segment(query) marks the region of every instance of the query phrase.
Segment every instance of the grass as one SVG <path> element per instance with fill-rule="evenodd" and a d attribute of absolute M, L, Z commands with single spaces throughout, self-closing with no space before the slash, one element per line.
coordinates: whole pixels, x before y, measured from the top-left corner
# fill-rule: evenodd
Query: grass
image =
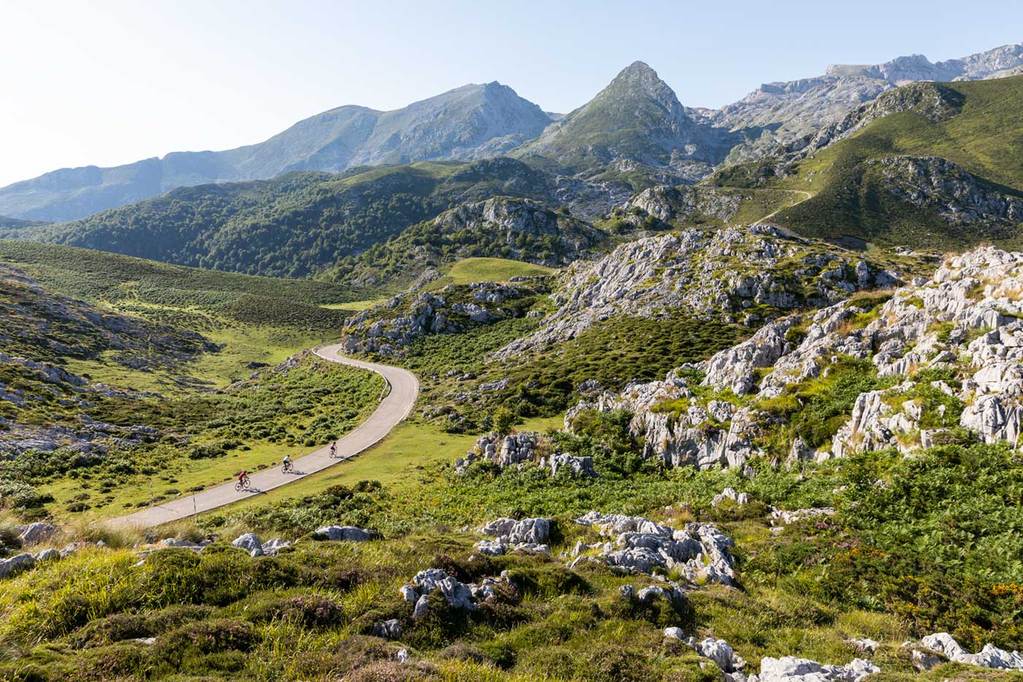
<path fill-rule="evenodd" d="M 546 276 L 555 273 L 555 269 L 525 262 L 500 258 L 472 257 L 462 259 L 452 264 L 444 273 L 442 277 L 430 283 L 430 289 L 438 289 L 450 284 L 467 284 L 477 282 L 504 282 L 516 277 Z"/>
<path fill-rule="evenodd" d="M 782 187 L 812 192 L 818 196 L 794 208 L 779 213 L 780 222 L 812 236 L 832 236 L 836 230 L 864 238 L 895 240 L 899 243 L 960 246 L 987 237 L 1006 239 L 1001 233 L 988 235 L 976 226 L 971 231 L 959 232 L 942 226 L 942 221 L 911 206 L 885 201 L 881 187 L 869 177 L 860 177 L 863 161 L 884 156 L 907 155 L 938 156 L 950 160 L 983 179 L 1016 190 L 1023 190 L 1023 163 L 1019 152 L 1023 147 L 1023 131 L 1015 113 L 1023 103 L 1023 77 L 947 85 L 966 98 L 961 112 L 944 121 L 933 122 L 913 112 L 893 114 L 873 122 L 857 134 L 830 147 L 799 165 L 797 174 L 778 183 Z"/>
<path fill-rule="evenodd" d="M 270 372 L 221 392 L 196 394 L 184 392 L 174 398 L 139 400 L 125 405 L 115 401 L 97 406 L 95 413 L 102 421 L 155 424 L 166 434 L 158 440 L 126 450 L 116 449 L 104 459 L 84 466 L 68 465 L 60 452 L 6 462 L 0 476 L 32 483 L 40 494 L 54 498 L 48 509 L 56 517 L 106 518 L 225 481 L 242 469 L 256 470 L 279 463 L 284 454 L 298 455 L 333 440 L 363 421 L 376 406 L 384 383 L 376 374 L 315 359 L 306 359 L 284 373 Z"/>
<path fill-rule="evenodd" d="M 384 532 L 384 539 L 365 543 L 317 543 L 305 538 L 279 557 L 253 559 L 226 544 L 238 530 L 237 516 L 211 528 L 222 538 L 201 554 L 169 549 L 150 555 L 142 564 L 130 549 L 90 549 L 8 580 L 0 596 L 0 677 L 81 680 L 141 674 L 158 679 L 184 674 L 212 679 L 378 679 L 401 646 L 409 649 L 415 662 L 401 669 L 422 669 L 427 679 L 714 680 L 721 673 L 682 644 L 663 640 L 661 628 L 679 624 L 688 634 L 724 638 L 757 670 L 761 656 L 796 655 L 839 665 L 861 655 L 847 640 L 869 636 L 882 644 L 872 659 L 882 667 L 885 679 L 1014 679 L 1011 674 L 947 665 L 917 676 L 900 644 L 938 629 L 949 629 L 972 651 L 984 640 L 1018 649 L 1020 633 L 1012 615 L 1019 606 L 1018 513 L 1006 513 L 1000 490 L 1015 496 L 1021 469 L 1007 449 L 980 445 L 959 452 L 947 447 L 910 460 L 889 452 L 824 464 L 802 472 L 758 469 L 754 477 L 742 480 L 735 472 L 648 469 L 625 475 L 614 474 L 598 459 L 601 478 L 551 481 L 528 468 L 499 475 L 481 469 L 459 478 L 431 465 L 405 464 L 414 474 L 370 468 L 363 471 L 388 481 L 378 486 L 319 475 L 325 489 L 306 488 L 301 501 L 262 497 L 265 507 L 315 510 L 343 522 L 359 516 Z M 555 517 L 554 555 L 597 537 L 570 521 L 580 508 L 643 514 L 677 527 L 691 518 L 714 522 L 735 540 L 742 590 L 711 585 L 688 591 L 685 609 L 636 609 L 619 596 L 622 586 L 645 587 L 650 578 L 617 575 L 591 563 L 570 571 L 562 558 L 514 556 L 472 559 L 475 524 L 516 507 L 523 513 Z M 506 571 L 515 589 L 468 616 L 437 606 L 429 617 L 414 623 L 396 590 L 417 571 L 438 564 L 467 582 Z M 829 503 L 839 508 L 835 518 L 790 525 L 777 534 L 768 527 L 768 504 L 791 508 Z M 713 509 L 709 499 L 728 484 L 750 493 L 754 504 Z M 437 444 L 411 423 L 393 445 L 395 454 Z M 375 623 L 394 616 L 403 624 L 400 643 L 369 637 Z M 961 528 L 936 524 L 954 499 Z M 994 563 L 988 576 L 970 562 L 993 553 L 1007 561 Z M 131 641 L 132 637 L 157 637 L 149 648 Z M 334 469 L 352 471 L 366 457 Z M 908 539 L 915 550 L 893 555 Z M 282 517 L 249 515 L 254 522 Z M 954 610 L 934 608 L 954 599 Z M 250 501 L 234 512 L 257 509 Z"/>
<path fill-rule="evenodd" d="M 329 309 L 342 310 L 356 312 L 364 311 L 382 304 L 388 301 L 389 297 L 378 298 L 340 303 L 322 304 L 321 307 Z"/>
<path fill-rule="evenodd" d="M 450 463 L 467 452 L 478 438 L 474 435 L 447 433 L 435 424 L 411 421 L 399 425 L 381 442 L 354 458 L 327 469 L 305 477 L 286 487 L 274 489 L 258 497 L 248 498 L 228 507 L 209 513 L 209 517 L 229 515 L 241 511 L 260 508 L 289 499 L 318 494 L 333 486 L 340 485 L 351 486 L 362 480 L 378 481 L 387 488 L 395 488 L 404 494 L 415 495 L 424 471 L 430 468 Z M 562 427 L 562 416 L 527 419 L 515 428 L 521 431 L 545 431 Z"/>

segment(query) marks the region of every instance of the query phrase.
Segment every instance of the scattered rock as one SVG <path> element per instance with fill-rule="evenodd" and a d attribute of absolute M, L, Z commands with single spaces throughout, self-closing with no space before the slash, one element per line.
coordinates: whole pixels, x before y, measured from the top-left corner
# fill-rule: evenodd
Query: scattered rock
<path fill-rule="evenodd" d="M 33 567 L 37 561 L 31 554 L 23 553 L 7 559 L 0 559 L 0 578 L 11 576 L 19 572 Z"/>
<path fill-rule="evenodd" d="M 990 643 L 986 644 L 978 653 L 968 653 L 949 633 L 937 633 L 924 637 L 921 641 L 921 645 L 953 662 L 995 669 L 1004 669 L 1023 670 L 1023 655 L 1016 651 L 1010 652 L 999 648 Z"/>
<path fill-rule="evenodd" d="M 23 526 L 19 527 L 19 539 L 23 545 L 28 545 L 37 544 L 50 538 L 57 532 L 58 528 L 52 524 L 44 522 L 34 522 Z"/>
<path fill-rule="evenodd" d="M 233 546 L 241 548 L 248 552 L 252 557 L 263 556 L 264 550 L 260 539 L 255 533 L 246 533 L 235 539 L 232 543 Z"/>
<path fill-rule="evenodd" d="M 372 532 L 364 529 L 352 526 L 332 526 L 320 527 L 314 531 L 313 535 L 314 539 L 330 541 L 349 541 L 358 542 L 371 540 L 373 536 Z"/>
<path fill-rule="evenodd" d="M 711 503 L 713 507 L 717 507 L 727 501 L 731 501 L 738 505 L 743 505 L 749 503 L 749 496 L 746 492 L 741 493 L 737 492 L 733 487 L 726 487 L 722 492 L 714 496 Z"/>
<path fill-rule="evenodd" d="M 880 672 L 880 668 L 863 659 L 855 659 L 845 666 L 831 665 L 823 665 L 811 660 L 787 656 L 780 658 L 765 657 L 761 659 L 760 675 L 750 676 L 750 682 L 828 682 L 832 680 L 842 682 L 858 682 L 869 675 Z"/>

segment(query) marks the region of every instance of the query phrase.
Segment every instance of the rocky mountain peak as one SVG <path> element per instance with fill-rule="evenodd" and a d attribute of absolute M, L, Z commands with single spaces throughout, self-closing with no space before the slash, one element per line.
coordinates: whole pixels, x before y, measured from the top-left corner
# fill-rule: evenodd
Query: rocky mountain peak
<path fill-rule="evenodd" d="M 655 100 L 673 112 L 685 117 L 682 106 L 673 90 L 660 78 L 655 70 L 642 61 L 636 61 L 618 73 L 605 89 L 598 94 L 594 101 L 607 97 L 620 98 L 624 96 L 629 97 L 649 98 Z"/>

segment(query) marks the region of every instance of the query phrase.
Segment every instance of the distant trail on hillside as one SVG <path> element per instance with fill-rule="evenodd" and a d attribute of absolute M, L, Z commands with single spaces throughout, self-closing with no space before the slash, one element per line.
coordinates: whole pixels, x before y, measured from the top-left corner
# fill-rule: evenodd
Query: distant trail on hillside
<path fill-rule="evenodd" d="M 789 190 L 787 189 L 778 191 L 801 194 L 804 198 L 792 204 L 778 208 L 759 219 L 755 222 L 761 223 L 766 222 L 783 210 L 789 209 L 810 199 L 814 196 L 812 193 L 802 190 Z"/>
<path fill-rule="evenodd" d="M 336 441 L 337 455 L 331 459 L 329 444 L 293 461 L 293 473 L 282 473 L 280 465 L 250 474 L 249 491 L 235 491 L 235 480 L 230 481 L 191 495 L 149 507 L 128 515 L 104 521 L 107 525 L 125 528 L 147 528 L 182 519 L 230 504 L 273 489 L 281 487 L 357 455 L 379 442 L 410 414 L 418 396 L 419 382 L 413 373 L 401 368 L 356 360 L 342 355 L 340 344 L 318 347 L 313 353 L 325 360 L 375 372 L 384 378 L 389 390 L 374 412 L 356 428 Z"/>

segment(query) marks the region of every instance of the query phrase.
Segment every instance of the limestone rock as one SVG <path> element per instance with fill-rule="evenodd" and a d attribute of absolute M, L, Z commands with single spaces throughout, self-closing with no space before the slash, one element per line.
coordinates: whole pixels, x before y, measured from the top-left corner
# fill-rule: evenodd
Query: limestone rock
<path fill-rule="evenodd" d="M 0 559 L 0 578 L 4 578 L 33 567 L 37 560 L 30 554 L 26 553 L 22 553 L 7 559 Z"/>
<path fill-rule="evenodd" d="M 986 644 L 978 653 L 968 653 L 949 633 L 937 633 L 924 637 L 920 642 L 925 647 L 940 654 L 949 660 L 954 662 L 996 669 L 1002 669 L 1023 670 L 1023 654 L 1017 651 L 1010 652 L 999 648 L 990 643 Z"/>
<path fill-rule="evenodd" d="M 23 545 L 28 545 L 37 544 L 50 538 L 59 530 L 55 525 L 44 522 L 35 522 L 19 527 L 18 537 Z"/>
<path fill-rule="evenodd" d="M 483 534 L 493 536 L 494 541 L 483 541 L 477 544 L 477 549 L 482 553 L 493 556 L 502 555 L 510 551 L 517 551 L 532 554 L 548 554 L 551 550 L 546 543 L 549 537 L 552 520 L 544 518 L 528 518 L 517 521 L 509 518 L 501 518 L 484 525 L 479 531 Z"/>
<path fill-rule="evenodd" d="M 873 664 L 862 659 L 855 659 L 845 666 L 831 665 L 823 665 L 811 660 L 786 656 L 781 658 L 764 657 L 761 661 L 761 667 L 759 675 L 749 678 L 758 682 L 828 682 L 832 681 L 849 682 L 857 682 L 870 675 L 881 671 Z"/>
<path fill-rule="evenodd" d="M 641 517 L 601 514 L 597 512 L 589 512 L 575 521 L 581 525 L 595 527 L 602 535 L 614 537 L 614 543 L 598 554 L 598 558 L 613 569 L 625 573 L 653 574 L 676 568 L 691 584 L 714 583 L 734 586 L 738 584 L 731 552 L 732 540 L 711 524 L 688 523 L 683 530 L 676 530 Z"/>
<path fill-rule="evenodd" d="M 263 545 L 259 537 L 253 533 L 246 533 L 233 540 L 231 545 L 246 550 L 252 557 L 262 556 L 264 553 Z"/>
<path fill-rule="evenodd" d="M 370 540 L 373 537 L 371 531 L 352 526 L 336 526 L 332 525 L 319 528 L 315 530 L 313 534 L 314 538 L 329 541 L 353 541 L 358 542 Z"/>
<path fill-rule="evenodd" d="M 726 487 L 722 492 L 714 496 L 711 503 L 714 508 L 729 500 L 739 505 L 743 505 L 749 503 L 749 496 L 746 492 L 741 493 L 730 487 Z"/>

